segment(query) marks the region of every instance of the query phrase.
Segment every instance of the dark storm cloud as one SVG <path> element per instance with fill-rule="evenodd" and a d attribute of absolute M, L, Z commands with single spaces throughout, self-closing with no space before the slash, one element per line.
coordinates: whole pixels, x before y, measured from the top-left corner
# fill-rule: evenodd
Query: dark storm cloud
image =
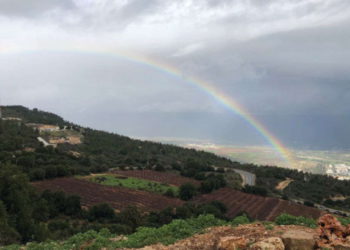
<path fill-rule="evenodd" d="M 350 74 L 348 70 L 350 66 L 350 51 L 349 47 L 350 41 L 350 32 L 347 28 L 350 24 L 350 19 L 342 22 L 328 26 L 308 28 L 270 34 L 246 41 L 224 42 L 218 46 L 190 55 L 184 59 L 176 59 L 178 64 L 183 62 L 183 69 L 192 68 L 199 76 L 212 82 L 229 93 L 247 107 L 252 113 L 259 114 L 345 114 L 350 112 L 349 85 Z"/>
<path fill-rule="evenodd" d="M 6 104 L 22 104 L 49 110 L 63 115 L 68 119 L 91 126 L 138 136 L 178 136 L 205 138 L 242 142 L 261 143 L 261 139 L 244 120 L 225 108 L 199 87 L 186 83 L 187 76 L 193 75 L 212 83 L 215 87 L 239 102 L 279 137 L 294 143 L 303 138 L 317 142 L 317 134 L 326 134 L 327 129 L 334 131 L 334 139 L 325 141 L 343 141 L 340 134 L 345 134 L 349 119 L 344 119 L 350 112 L 350 28 L 350 2 L 346 0 L 315 0 L 311 1 L 293 0 L 278 1 L 240 0 L 195 1 L 187 0 L 132 0 L 128 1 L 98 0 L 51 1 L 35 0 L 0 0 L 0 14 L 7 18 L 0 18 L 0 51 L 15 51 L 19 54 L 0 54 L 0 85 L 8 94 L 0 96 Z M 168 63 L 179 70 L 181 77 L 168 74 L 163 70 L 111 56 L 119 51 L 137 55 L 146 55 L 153 60 Z M 20 54 L 33 48 L 39 50 L 51 49 L 67 51 L 104 51 L 106 54 L 69 52 Z M 235 131 L 241 131 L 238 137 Z"/>
<path fill-rule="evenodd" d="M 62 9 L 74 9 L 75 5 L 72 0 L 15 0 L 0 0 L 0 15 L 9 16 L 22 17 L 31 17 L 39 15 L 44 13 L 50 10 L 59 8 Z"/>

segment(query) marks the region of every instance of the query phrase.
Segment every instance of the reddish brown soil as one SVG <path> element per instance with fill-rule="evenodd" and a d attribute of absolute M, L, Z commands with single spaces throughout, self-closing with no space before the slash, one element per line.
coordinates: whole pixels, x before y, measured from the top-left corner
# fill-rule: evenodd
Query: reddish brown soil
<path fill-rule="evenodd" d="M 226 215 L 231 218 L 242 212 L 246 213 L 252 218 L 260 220 L 266 220 L 273 221 L 276 217 L 282 213 L 287 213 L 296 216 L 300 216 L 311 217 L 316 219 L 321 215 L 321 211 L 315 208 L 305 206 L 296 204 L 292 202 L 270 197 L 264 197 L 245 193 L 228 188 L 223 188 L 213 192 L 209 194 L 205 194 L 197 197 L 192 201 L 202 203 L 209 202 L 215 200 L 220 201 L 225 204 L 228 210 Z"/>
<path fill-rule="evenodd" d="M 69 194 L 74 194 L 80 196 L 82 200 L 82 205 L 88 207 L 100 203 L 109 203 L 114 209 L 120 210 L 130 205 L 136 206 L 145 211 L 160 210 L 171 207 L 181 206 L 184 202 L 178 199 L 166 197 L 161 195 L 138 190 L 134 190 L 121 187 L 109 187 L 83 180 L 72 178 L 58 178 L 56 179 L 42 181 L 31 183 L 40 191 L 47 190 L 58 191 L 63 191 Z"/>
<path fill-rule="evenodd" d="M 199 186 L 200 182 L 196 180 L 178 175 L 173 173 L 162 172 L 149 170 L 129 170 L 125 171 L 119 170 L 115 170 L 111 172 L 120 175 L 129 177 L 133 177 L 143 179 L 154 181 L 162 183 L 165 183 L 176 186 L 180 186 L 183 184 L 187 183 L 191 183 L 194 185 Z"/>

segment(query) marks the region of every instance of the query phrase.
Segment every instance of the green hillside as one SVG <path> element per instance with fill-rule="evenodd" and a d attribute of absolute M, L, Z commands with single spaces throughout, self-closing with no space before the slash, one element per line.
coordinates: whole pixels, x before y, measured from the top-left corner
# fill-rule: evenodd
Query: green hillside
<path fill-rule="evenodd" d="M 232 164 L 229 160 L 210 153 L 147 141 L 134 140 L 124 136 L 91 129 L 74 125 L 53 114 L 36 110 L 32 110 L 19 106 L 13 106 L 9 107 L 3 107 L 3 117 L 10 116 L 18 117 L 24 120 L 19 124 L 15 121 L 2 121 L 0 126 L 0 162 L 10 162 L 21 167 L 24 172 L 28 174 L 31 180 L 37 180 L 47 178 L 77 174 L 87 174 L 90 172 L 101 172 L 109 169 L 118 167 L 123 168 L 127 167 L 144 168 L 171 169 L 173 168 L 180 169 L 188 165 L 196 165 L 205 170 L 210 170 L 212 166 L 228 167 Z M 80 131 L 83 138 L 83 143 L 79 145 L 60 144 L 57 148 L 44 147 L 38 142 L 37 137 L 40 136 L 38 132 L 27 127 L 25 123 L 41 123 L 61 126 L 73 126 L 74 130 Z M 71 151 L 78 152 L 81 157 L 75 157 L 70 153 Z M 35 152 L 26 152 L 25 148 L 34 148 Z"/>
<path fill-rule="evenodd" d="M 67 121 L 57 115 L 35 109 L 31 110 L 21 106 L 1 106 L 4 119 L 0 120 L 0 245 L 17 242 L 42 241 L 49 239 L 61 240 L 77 233 L 107 228 L 114 234 L 130 234 L 140 226 L 156 227 L 170 222 L 174 219 L 184 219 L 208 213 L 224 219 L 225 207 L 217 202 L 201 205 L 188 203 L 174 212 L 171 208 L 143 215 L 134 206 L 117 213 L 107 204 L 97 205 L 86 209 L 81 206 L 80 197 L 60 192 L 49 192 L 37 193 L 29 182 L 53 178 L 106 172 L 111 169 L 152 169 L 158 171 L 166 171 L 201 181 L 201 186 L 184 185 L 179 188 L 178 196 L 184 200 L 190 200 L 192 196 L 202 193 L 208 193 L 216 189 L 227 186 L 256 194 L 304 200 L 310 205 L 314 202 L 325 204 L 340 209 L 350 209 L 349 199 L 335 202 L 329 199 L 336 195 L 350 196 L 350 182 L 337 180 L 326 176 L 308 174 L 292 170 L 275 167 L 243 164 L 206 152 L 147 141 L 136 140 L 120 135 L 82 127 Z M 257 175 L 257 186 L 242 188 L 239 175 L 228 171 L 233 168 L 247 170 Z M 284 191 L 277 191 L 274 186 L 288 177 L 294 180 Z M 39 141 L 38 136 L 52 145 L 46 146 Z"/>

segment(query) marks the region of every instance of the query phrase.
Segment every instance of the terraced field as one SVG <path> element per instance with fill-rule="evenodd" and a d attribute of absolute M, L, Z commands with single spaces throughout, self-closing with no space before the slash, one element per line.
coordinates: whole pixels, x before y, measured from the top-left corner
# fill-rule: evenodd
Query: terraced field
<path fill-rule="evenodd" d="M 180 186 L 183 184 L 187 183 L 191 183 L 196 186 L 200 186 L 200 182 L 196 180 L 178 175 L 173 173 L 163 172 L 148 170 L 129 170 L 125 171 L 119 170 L 115 170 L 111 172 L 122 176 L 133 177 L 148 180 L 154 181 L 167 184 L 176 186 Z"/>
<path fill-rule="evenodd" d="M 234 217 L 238 214 L 242 212 L 246 213 L 252 218 L 260 220 L 264 220 L 273 221 L 276 217 L 282 213 L 287 213 L 296 216 L 302 216 L 316 218 L 320 217 L 321 211 L 315 208 L 305 206 L 297 204 L 292 202 L 270 197 L 265 197 L 249 194 L 228 188 L 223 188 L 213 192 L 209 194 L 205 194 L 197 197 L 192 200 L 195 202 L 202 203 L 209 202 L 215 200 L 221 201 L 223 203 L 227 206 L 228 210 L 226 215 L 229 217 Z"/>
<path fill-rule="evenodd" d="M 122 187 L 114 187 L 106 186 L 84 180 L 73 178 L 56 178 L 58 179 L 46 180 L 32 183 L 32 185 L 40 191 L 48 190 L 57 191 L 63 191 L 69 194 L 74 194 L 80 196 L 82 200 L 82 205 L 88 207 L 100 203 L 108 203 L 117 210 L 121 210 L 130 205 L 136 206 L 144 211 L 160 210 L 171 207 L 181 206 L 184 202 L 176 198 L 171 198 L 157 194 L 139 190 L 130 189 Z"/>
<path fill-rule="evenodd" d="M 123 187 L 132 189 L 143 190 L 150 192 L 161 194 L 165 194 L 170 189 L 174 195 L 178 195 L 178 187 L 164 183 L 161 183 L 153 181 L 138 178 L 116 175 L 118 174 L 104 173 L 102 174 L 94 174 L 89 176 L 79 177 L 79 178 L 93 182 L 103 185 L 115 187 Z"/>

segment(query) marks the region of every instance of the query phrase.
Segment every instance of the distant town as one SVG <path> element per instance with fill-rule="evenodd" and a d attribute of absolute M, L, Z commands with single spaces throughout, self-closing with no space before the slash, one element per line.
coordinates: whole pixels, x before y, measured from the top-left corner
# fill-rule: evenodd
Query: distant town
<path fill-rule="evenodd" d="M 340 179 L 350 179 L 350 165 L 344 164 L 329 164 L 326 168 L 326 174 L 332 176 L 338 177 Z"/>

